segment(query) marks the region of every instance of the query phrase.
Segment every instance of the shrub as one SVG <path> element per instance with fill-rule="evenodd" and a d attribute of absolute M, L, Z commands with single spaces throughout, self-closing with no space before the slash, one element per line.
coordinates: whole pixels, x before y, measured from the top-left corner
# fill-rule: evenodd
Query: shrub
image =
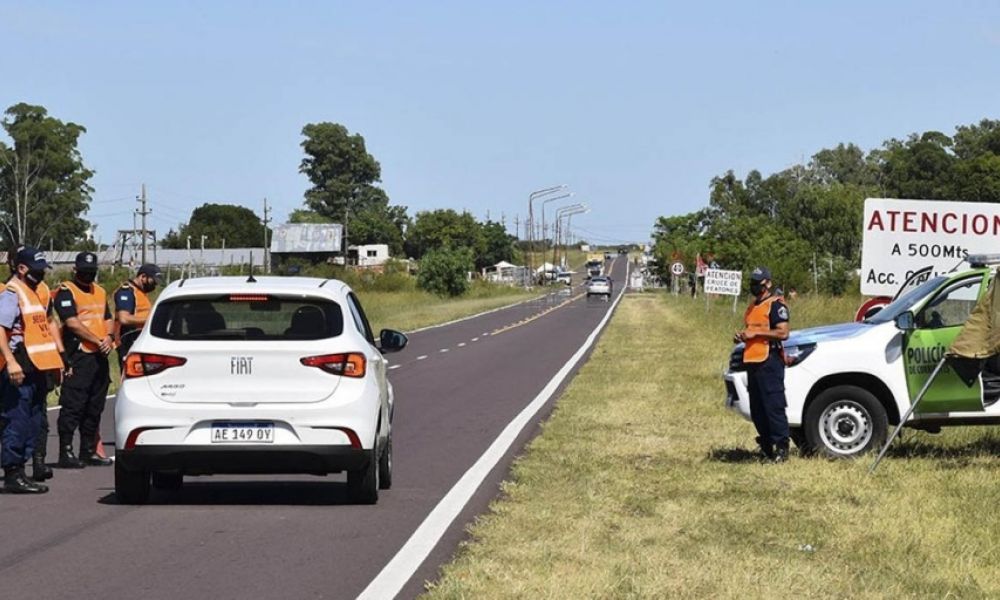
<path fill-rule="evenodd" d="M 418 276 L 418 283 L 419 287 L 429 292 L 444 296 L 458 296 L 464 294 L 468 287 L 467 273 L 472 270 L 474 264 L 472 254 L 468 249 L 460 249 L 442 248 L 427 252 L 420 261 Z"/>

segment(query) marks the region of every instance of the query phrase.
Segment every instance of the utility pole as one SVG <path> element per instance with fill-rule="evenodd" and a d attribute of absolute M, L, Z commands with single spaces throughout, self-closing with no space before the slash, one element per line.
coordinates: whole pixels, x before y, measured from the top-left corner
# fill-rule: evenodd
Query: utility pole
<path fill-rule="evenodd" d="M 141 232 L 142 237 L 141 264 L 147 264 L 147 231 L 146 218 L 152 211 L 147 209 L 147 202 L 146 187 L 144 183 L 141 186 L 141 195 L 137 199 L 141 207 L 141 208 L 135 212 L 141 216 Z"/>
<path fill-rule="evenodd" d="M 271 220 L 270 215 L 270 209 L 268 205 L 266 197 L 264 199 L 264 207 L 263 212 L 264 216 L 263 220 L 264 230 L 264 264 L 265 273 L 270 274 L 271 272 L 271 261 L 268 237 L 268 227 Z"/>

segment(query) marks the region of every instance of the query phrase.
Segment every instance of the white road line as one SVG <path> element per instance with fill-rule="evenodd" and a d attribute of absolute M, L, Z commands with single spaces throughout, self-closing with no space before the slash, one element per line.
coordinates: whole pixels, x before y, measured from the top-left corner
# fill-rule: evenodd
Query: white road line
<path fill-rule="evenodd" d="M 416 360 L 423 360 L 429 357 L 426 355 L 421 355 L 417 357 L 416 356 Z"/>
<path fill-rule="evenodd" d="M 489 335 L 489 333 L 487 332 L 483 332 L 485 333 L 482 333 L 481 337 L 485 337 Z"/>
<path fill-rule="evenodd" d="M 461 342 L 457 344 L 458 347 L 462 347 L 466 346 L 466 344 L 465 342 Z"/>
<path fill-rule="evenodd" d="M 445 348 L 443 348 L 438 351 L 441 353 L 445 353 L 449 351 L 449 349 Z"/>
<path fill-rule="evenodd" d="M 426 331 L 432 329 L 443 327 L 457 323 L 477 318 L 486 315 L 504 310 L 518 305 L 537 300 L 544 297 L 544 295 L 540 295 L 535 297 L 530 298 L 493 309 L 481 312 L 476 314 L 442 323 L 412 330 L 404 333 L 411 334 Z"/>
<path fill-rule="evenodd" d="M 401 365 L 397 364 L 396 365 L 392 365 L 388 367 L 388 370 L 392 370 L 397 369 L 401 367 Z"/>
<path fill-rule="evenodd" d="M 623 294 L 622 289 L 604 317 L 580 347 L 538 394 L 506 427 L 483 454 L 438 503 L 398 552 L 357 598 L 361 600 L 370 600 L 391 598 L 395 597 L 423 562 L 490 472 L 506 453 L 522 431 L 543 406 L 548 402 L 590 348 L 611 317 Z M 627 282 L 628 266 L 625 273 Z"/>
<path fill-rule="evenodd" d="M 472 342 L 476 342 L 480 340 L 479 339 L 478 337 L 475 337 L 471 339 Z"/>

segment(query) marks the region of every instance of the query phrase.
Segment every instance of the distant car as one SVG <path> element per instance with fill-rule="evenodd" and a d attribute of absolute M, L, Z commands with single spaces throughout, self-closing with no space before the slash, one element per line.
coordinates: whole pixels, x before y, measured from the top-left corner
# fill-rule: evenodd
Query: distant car
<path fill-rule="evenodd" d="M 612 281 L 606 277 L 601 276 L 599 277 L 592 277 L 587 288 L 587 296 L 606 296 L 607 298 L 611 297 L 613 289 Z"/>
<path fill-rule="evenodd" d="M 354 502 L 375 504 L 379 489 L 389 489 L 392 476 L 392 431 L 394 396 L 383 354 L 403 349 L 408 341 L 403 333 L 386 329 L 375 338 L 358 298 L 344 282 L 309 278 L 261 277 L 213 277 L 176 281 L 162 292 L 152 310 L 151 318 L 127 355 L 115 408 L 115 493 L 120 504 L 143 504 L 152 487 L 177 489 L 189 475 L 305 473 L 319 475 L 346 471 L 348 495 Z"/>
<path fill-rule="evenodd" d="M 556 276 L 556 283 L 563 283 L 566 285 L 571 285 L 572 279 L 571 273 L 567 272 L 559 272 Z"/>
<path fill-rule="evenodd" d="M 604 255 L 604 259 L 607 260 L 611 260 L 613 257 L 611 253 L 612 252 L 605 252 Z"/>

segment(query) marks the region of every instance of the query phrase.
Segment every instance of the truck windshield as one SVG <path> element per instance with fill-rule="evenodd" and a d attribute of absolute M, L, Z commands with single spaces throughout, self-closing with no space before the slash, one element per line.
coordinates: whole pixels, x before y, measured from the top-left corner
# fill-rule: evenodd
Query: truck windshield
<path fill-rule="evenodd" d="M 875 324 L 879 324 L 894 321 L 897 316 L 909 310 L 920 300 L 925 297 L 944 283 L 948 278 L 944 276 L 939 276 L 929 280 L 918 286 L 910 290 L 871 317 L 865 320 L 866 323 Z"/>

